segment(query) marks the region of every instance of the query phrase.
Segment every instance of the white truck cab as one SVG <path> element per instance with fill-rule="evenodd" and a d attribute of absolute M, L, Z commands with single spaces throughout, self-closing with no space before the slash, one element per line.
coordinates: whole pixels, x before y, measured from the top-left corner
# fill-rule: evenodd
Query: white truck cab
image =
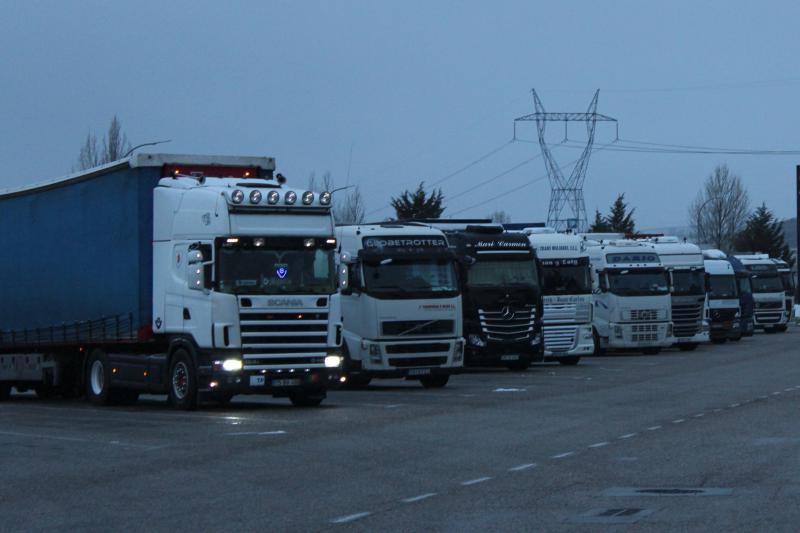
<path fill-rule="evenodd" d="M 786 292 L 778 270 L 778 265 L 766 254 L 735 255 L 750 272 L 755 308 L 755 327 L 767 332 L 786 331 L 790 315 L 786 309 Z"/>
<path fill-rule="evenodd" d="M 543 328 L 545 360 L 555 360 L 562 364 L 577 364 L 581 356 L 594 354 L 592 322 L 593 305 L 591 272 L 589 256 L 583 239 L 577 235 L 556 233 L 553 228 L 525 228 L 522 233 L 526 233 L 539 258 L 542 283 L 543 305 Z"/>
<path fill-rule="evenodd" d="M 739 290 L 735 270 L 724 252 L 717 250 L 703 250 L 705 271 L 707 295 L 706 315 L 710 328 L 710 341 L 719 344 L 731 340 L 740 340 L 742 336 L 740 324 L 741 316 L 741 306 Z"/>
<path fill-rule="evenodd" d="M 446 384 L 450 375 L 463 367 L 464 343 L 462 336 L 462 319 L 461 298 L 454 256 L 442 231 L 420 224 L 384 223 L 343 226 L 336 228 L 341 263 L 349 267 L 349 283 L 341 290 L 345 367 L 345 372 L 351 386 L 364 386 L 373 378 L 397 378 L 417 379 L 426 387 L 440 387 Z"/>
<path fill-rule="evenodd" d="M 592 234 L 584 234 L 591 264 L 594 295 L 593 323 L 595 332 L 595 343 L 598 349 L 637 349 L 649 354 L 658 353 L 661 349 L 674 343 L 671 318 L 671 304 L 668 275 L 655 250 L 647 244 L 631 240 L 621 239 L 607 241 L 594 239 Z"/>
<path fill-rule="evenodd" d="M 683 241 L 673 236 L 653 237 L 647 240 L 658 254 L 661 262 L 669 273 L 673 329 L 676 345 L 683 351 L 694 350 L 698 345 L 709 341 L 709 326 L 704 317 L 705 303 L 706 298 L 704 260 L 701 249 L 695 244 Z"/>

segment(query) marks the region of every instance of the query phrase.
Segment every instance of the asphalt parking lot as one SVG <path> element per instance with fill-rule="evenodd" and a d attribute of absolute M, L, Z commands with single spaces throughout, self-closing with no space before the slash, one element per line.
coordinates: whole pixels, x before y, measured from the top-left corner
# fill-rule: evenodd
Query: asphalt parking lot
<path fill-rule="evenodd" d="M 197 412 L 173 412 L 160 397 L 146 397 L 133 407 L 98 408 L 83 402 L 42 401 L 27 393 L 0 405 L 1 470 L 0 509 L 4 531 L 69 531 L 242 530 L 250 531 L 391 530 L 475 531 L 610 530 L 726 530 L 797 531 L 800 518 L 800 327 L 783 334 L 761 335 L 720 346 L 704 346 L 693 352 L 667 351 L 655 356 L 609 355 L 585 359 L 578 366 L 538 365 L 525 372 L 483 369 L 454 377 L 446 388 L 434 391 L 402 380 L 375 381 L 364 391 L 333 391 L 321 408 L 293 409 L 286 400 L 239 396 L 228 407 L 210 406 Z"/>

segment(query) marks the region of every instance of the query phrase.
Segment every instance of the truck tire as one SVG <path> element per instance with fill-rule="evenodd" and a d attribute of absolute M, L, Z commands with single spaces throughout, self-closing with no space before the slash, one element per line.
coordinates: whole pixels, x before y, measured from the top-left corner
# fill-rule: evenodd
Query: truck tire
<path fill-rule="evenodd" d="M 298 393 L 290 394 L 289 398 L 292 404 L 296 407 L 316 407 L 320 405 L 327 395 L 323 392 L 313 393 L 305 392 L 303 393 Z"/>
<path fill-rule="evenodd" d="M 109 405 L 113 403 L 113 395 L 110 390 L 111 374 L 112 370 L 105 352 L 99 349 L 93 349 L 87 360 L 86 367 L 85 386 L 87 399 L 94 404 L 99 405 Z"/>
<path fill-rule="evenodd" d="M 680 351 L 693 351 L 698 347 L 698 343 L 688 343 L 686 344 L 679 344 L 678 346 Z"/>
<path fill-rule="evenodd" d="M 646 355 L 656 355 L 660 353 L 662 348 L 658 347 L 649 347 L 651 348 L 646 348 L 642 349 L 642 353 Z"/>
<path fill-rule="evenodd" d="M 179 348 L 173 354 L 170 366 L 168 382 L 169 391 L 168 394 L 169 403 L 175 408 L 185 410 L 193 410 L 197 408 L 198 400 L 197 372 L 193 360 L 186 350 Z"/>
<path fill-rule="evenodd" d="M 7 383 L 0 383 L 0 401 L 5 401 L 9 399 L 10 397 L 11 385 Z"/>
<path fill-rule="evenodd" d="M 775 331 L 778 332 L 785 332 L 788 330 L 788 326 L 787 324 L 783 324 L 775 327 Z"/>
<path fill-rule="evenodd" d="M 434 375 L 436 376 L 431 376 L 420 378 L 420 382 L 424 388 L 442 388 L 448 383 L 450 375 Z"/>
<path fill-rule="evenodd" d="M 556 360 L 558 360 L 559 364 L 567 366 L 573 366 L 578 364 L 581 358 L 580 356 L 566 356 L 564 357 L 560 357 Z"/>
<path fill-rule="evenodd" d="M 596 329 L 593 328 L 593 336 L 594 350 L 593 355 L 595 356 L 604 355 L 604 350 L 601 343 L 600 337 Z"/>

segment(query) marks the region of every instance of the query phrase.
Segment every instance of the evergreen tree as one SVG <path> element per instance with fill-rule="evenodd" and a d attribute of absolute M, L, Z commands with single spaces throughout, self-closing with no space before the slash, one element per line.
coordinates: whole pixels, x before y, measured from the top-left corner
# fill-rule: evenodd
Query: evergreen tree
<path fill-rule="evenodd" d="M 754 252 L 767 253 L 771 257 L 780 258 L 793 266 L 794 260 L 793 254 L 785 241 L 782 223 L 775 218 L 773 214 L 763 202 L 749 217 L 743 230 L 737 234 L 734 240 L 734 247 L 741 252 Z"/>
<path fill-rule="evenodd" d="M 596 210 L 595 219 L 594 223 L 590 226 L 589 231 L 593 233 L 606 233 L 611 232 L 611 228 L 605 218 L 601 214 L 598 209 Z"/>
<path fill-rule="evenodd" d="M 635 232 L 635 223 L 633 219 L 634 209 L 628 210 L 628 206 L 624 201 L 624 192 L 617 197 L 610 209 L 608 216 L 602 216 L 600 212 L 596 209 L 595 221 L 590 227 L 590 232 L 605 233 L 611 232 L 629 234 Z"/>
<path fill-rule="evenodd" d="M 412 193 L 407 190 L 403 192 L 400 196 L 391 200 L 391 205 L 396 211 L 397 220 L 420 219 L 428 219 L 439 218 L 445 209 L 442 205 L 444 197 L 441 189 L 433 189 L 429 196 L 424 189 L 424 182 L 421 182 L 417 189 Z"/>

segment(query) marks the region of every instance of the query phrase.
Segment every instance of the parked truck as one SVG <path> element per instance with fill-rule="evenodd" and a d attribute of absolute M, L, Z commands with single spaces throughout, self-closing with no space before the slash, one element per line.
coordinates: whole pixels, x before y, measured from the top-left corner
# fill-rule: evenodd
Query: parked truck
<path fill-rule="evenodd" d="M 755 304 L 755 327 L 769 333 L 786 331 L 790 315 L 786 309 L 786 292 L 775 262 L 766 254 L 735 255 L 748 270 L 750 274 Z"/>
<path fill-rule="evenodd" d="M 662 264 L 669 274 L 673 331 L 676 344 L 682 352 L 694 350 L 698 345 L 709 341 L 709 326 L 704 315 L 706 298 L 704 261 L 701 249 L 697 245 L 669 236 L 663 236 L 647 239 L 657 253 Z"/>
<path fill-rule="evenodd" d="M 523 232 L 528 235 L 529 240 L 536 251 L 541 271 L 543 299 L 543 324 L 545 360 L 553 360 L 565 365 L 577 365 L 582 355 L 591 355 L 594 351 L 592 323 L 593 304 L 592 299 L 592 285 L 589 258 L 583 239 L 576 235 L 556 233 L 552 228 L 526 228 Z"/>
<path fill-rule="evenodd" d="M 540 274 L 536 254 L 525 234 L 508 232 L 501 226 L 482 219 L 472 220 L 437 219 L 420 221 L 443 231 L 458 261 L 463 313 L 463 333 L 466 340 L 465 366 L 504 366 L 512 370 L 525 370 L 533 362 L 543 361 L 542 322 L 543 309 Z"/>
<path fill-rule="evenodd" d="M 737 289 L 739 296 L 740 316 L 739 323 L 742 336 L 750 337 L 754 335 L 755 326 L 754 321 L 754 315 L 755 305 L 752 290 L 752 282 L 749 271 L 735 256 L 729 255 L 727 258 L 733 268 L 737 283 Z"/>
<path fill-rule="evenodd" d="M 171 405 L 191 410 L 204 398 L 226 402 L 235 394 L 267 394 L 288 398 L 297 406 L 317 405 L 325 398 L 328 381 L 339 379 L 341 330 L 334 256 L 336 247 L 330 193 L 288 189 L 272 158 L 153 154 L 140 154 L 61 179 L 0 193 L 0 245 L 5 252 L 0 259 L 0 393 L 6 398 L 12 385 L 19 390 L 34 388 L 38 394 L 83 394 L 97 404 L 134 401 L 140 393 L 167 394 Z"/>
<path fill-rule="evenodd" d="M 418 379 L 424 387 L 443 387 L 451 375 L 463 367 L 464 343 L 462 336 L 461 300 L 454 255 L 441 231 L 419 224 L 385 223 L 341 226 L 336 231 L 341 263 L 349 267 L 349 282 L 342 290 L 343 346 L 345 381 L 352 387 L 365 387 L 372 378 L 395 378 Z"/>
<path fill-rule="evenodd" d="M 741 318 L 741 310 L 738 283 L 734 269 L 724 252 L 713 250 L 703 250 L 706 278 L 706 288 L 707 292 L 706 309 L 706 316 L 710 326 L 710 338 L 713 343 L 721 344 L 729 340 L 736 341 L 740 340 L 743 335 L 740 322 Z"/>
<path fill-rule="evenodd" d="M 639 350 L 647 354 L 655 354 L 674 343 L 668 275 L 656 251 L 649 245 L 641 242 L 624 239 L 604 240 L 605 235 L 584 234 L 591 263 L 594 298 L 593 326 L 596 350 L 615 349 Z"/>

